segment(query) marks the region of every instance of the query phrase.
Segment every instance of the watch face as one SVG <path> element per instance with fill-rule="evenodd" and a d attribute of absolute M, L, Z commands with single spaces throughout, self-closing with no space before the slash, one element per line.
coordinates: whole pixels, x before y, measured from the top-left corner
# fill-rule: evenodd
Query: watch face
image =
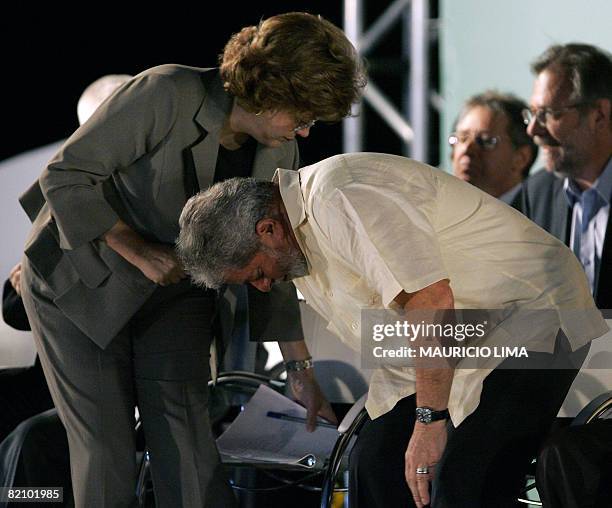
<path fill-rule="evenodd" d="M 432 411 L 430 408 L 424 407 L 422 408 L 417 408 L 416 411 L 417 416 L 417 420 L 422 423 L 430 423 L 431 421 L 432 415 Z"/>

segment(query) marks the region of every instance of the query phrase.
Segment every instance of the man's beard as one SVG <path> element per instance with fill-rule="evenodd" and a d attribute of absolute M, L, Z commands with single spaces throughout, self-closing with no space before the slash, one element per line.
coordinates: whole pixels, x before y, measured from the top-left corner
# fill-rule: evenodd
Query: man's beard
<path fill-rule="evenodd" d="M 262 250 L 277 260 L 280 271 L 285 274 L 284 280 L 288 281 L 308 275 L 308 267 L 306 259 L 302 252 L 299 249 L 289 245 L 285 251 L 271 249 L 265 246 L 264 245 Z"/>
<path fill-rule="evenodd" d="M 553 173 L 558 177 L 562 178 L 575 176 L 581 169 L 582 163 L 580 154 L 577 153 L 576 147 L 563 146 L 555 140 L 549 137 L 543 136 L 536 136 L 534 139 L 537 145 L 539 145 L 543 152 L 544 162 L 547 170 Z"/>
<path fill-rule="evenodd" d="M 579 178 L 582 174 L 584 168 L 588 163 L 592 146 L 589 140 L 595 133 L 591 132 L 583 118 L 576 129 L 575 136 L 563 144 L 548 134 L 541 136 L 535 136 L 534 141 L 543 149 L 548 146 L 550 150 L 545 156 L 547 169 L 553 172 L 557 177 L 566 178 L 564 177 Z"/>
<path fill-rule="evenodd" d="M 546 162 L 551 165 L 552 172 L 558 177 L 563 178 L 567 177 L 572 178 L 580 177 L 583 168 L 586 162 L 585 158 L 580 156 L 574 149 L 568 152 L 565 148 L 556 158 Z"/>

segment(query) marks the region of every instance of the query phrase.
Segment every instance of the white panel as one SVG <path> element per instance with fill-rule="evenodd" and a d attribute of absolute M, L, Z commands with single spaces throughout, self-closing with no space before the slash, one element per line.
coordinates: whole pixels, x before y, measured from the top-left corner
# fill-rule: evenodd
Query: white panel
<path fill-rule="evenodd" d="M 609 26 L 612 15 L 612 3 L 608 0 L 590 0 L 586 2 L 579 0 L 514 0 L 510 2 L 495 0 L 440 0 L 441 27 L 440 32 L 441 78 L 441 92 L 446 102 L 442 112 L 440 139 L 441 153 L 441 166 L 450 171 L 449 151 L 446 144 L 446 139 L 462 103 L 470 96 L 489 88 L 496 88 L 501 91 L 512 92 L 527 100 L 530 96 L 533 79 L 529 69 L 530 62 L 553 43 L 584 42 L 597 45 L 610 51 L 612 47 L 612 31 Z"/>

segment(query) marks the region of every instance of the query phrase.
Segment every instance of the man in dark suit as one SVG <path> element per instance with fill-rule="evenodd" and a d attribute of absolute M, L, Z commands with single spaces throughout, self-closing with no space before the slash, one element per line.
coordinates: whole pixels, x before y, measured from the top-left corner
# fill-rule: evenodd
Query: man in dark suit
<path fill-rule="evenodd" d="M 542 227 L 563 241 L 574 250 L 585 268 L 598 308 L 612 309 L 612 285 L 606 282 L 612 280 L 612 235 L 606 235 L 610 218 L 610 200 L 612 193 L 612 117 L 610 109 L 612 104 L 612 61 L 608 54 L 592 46 L 577 44 L 550 47 L 532 66 L 536 76 L 530 109 L 525 110 L 528 132 L 540 147 L 544 156 L 547 172 L 534 175 L 526 182 L 523 192 L 523 212 Z"/>
<path fill-rule="evenodd" d="M 299 160 L 296 136 L 307 137 L 316 120 L 337 121 L 348 115 L 364 84 L 360 62 L 352 45 L 338 28 L 318 16 L 292 12 L 270 18 L 235 34 L 226 45 L 220 69 L 201 69 L 169 64 L 144 71 L 115 92 L 66 143 L 39 178 L 41 193 L 36 186 L 21 199 L 34 224 L 24 252 L 22 286 L 23 298 L 53 398 L 69 438 L 75 506 L 89 508 L 133 505 L 136 474 L 133 406 L 138 405 L 151 458 L 151 468 L 157 507 L 234 506 L 234 497 L 223 475 L 208 419 L 207 402 L 208 361 L 218 293 L 191 285 L 173 251 L 178 231 L 178 217 L 188 197 L 214 183 L 237 175 L 269 179 L 277 166 L 297 168 Z M 291 385 L 302 388 L 296 395 L 308 409 L 310 418 L 333 415 L 314 378 L 300 328 L 294 287 L 278 286 L 270 299 L 256 301 L 262 307 L 273 306 L 279 319 L 268 319 L 270 312 L 254 311 L 256 338 L 287 340 L 282 349 L 285 359 L 304 367 L 288 374 Z"/>
<path fill-rule="evenodd" d="M 25 419 L 54 407 L 41 367 L 38 356 L 31 367 L 4 369 L 0 370 L 0 406 L 2 410 L 0 414 L 0 443 L 12 432 L 15 427 Z M 20 288 L 19 283 L 21 271 L 21 265 L 17 264 L 11 271 L 9 278 L 5 281 L 2 297 L 2 315 L 6 324 L 18 330 L 29 331 L 30 327 L 20 294 Z"/>
<path fill-rule="evenodd" d="M 516 96 L 493 91 L 487 91 L 469 98 L 462 107 L 448 141 L 452 148 L 451 155 L 453 174 L 508 204 L 517 208 L 519 201 L 521 182 L 528 177 L 531 167 L 537 156 L 538 150 L 532 139 L 526 134 L 522 114 L 526 104 Z"/>
<path fill-rule="evenodd" d="M 522 188 L 522 211 L 539 225 L 563 241 L 572 248 L 584 267 L 596 303 L 607 315 L 612 307 L 612 232 L 610 206 L 612 191 L 612 58 L 607 52 L 585 43 L 550 46 L 532 65 L 535 78 L 530 107 L 523 112 L 528 132 L 543 151 L 546 169 L 528 179 Z M 610 476 L 609 466 L 612 455 L 612 427 L 599 423 L 584 431 L 578 427 L 569 428 L 552 437 L 538 459 L 538 487 L 545 506 L 575 506 L 578 499 L 583 507 L 589 498 L 594 506 Z"/>

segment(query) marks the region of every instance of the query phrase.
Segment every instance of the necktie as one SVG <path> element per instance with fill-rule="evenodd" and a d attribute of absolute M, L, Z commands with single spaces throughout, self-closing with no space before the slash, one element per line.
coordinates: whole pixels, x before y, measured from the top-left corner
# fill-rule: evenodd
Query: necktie
<path fill-rule="evenodd" d="M 580 200 L 582 207 L 582 218 L 576 228 L 574 235 L 574 252 L 584 265 L 584 261 L 580 255 L 581 251 L 582 238 L 588 230 L 588 225 L 604 203 L 596 189 L 588 189 L 582 193 Z"/>

